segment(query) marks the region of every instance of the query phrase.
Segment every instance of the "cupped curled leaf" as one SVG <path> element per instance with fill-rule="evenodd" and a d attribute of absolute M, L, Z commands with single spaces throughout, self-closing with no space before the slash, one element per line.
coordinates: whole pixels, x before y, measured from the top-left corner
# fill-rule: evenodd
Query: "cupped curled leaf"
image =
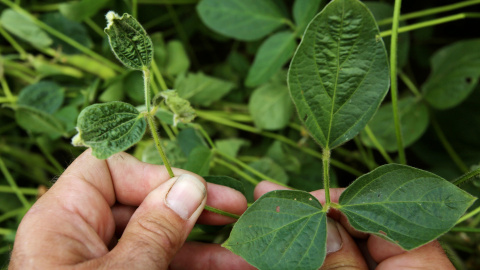
<path fill-rule="evenodd" d="M 267 193 L 257 200 L 240 218 L 234 226 L 229 239 L 222 245 L 236 254 L 242 256 L 247 262 L 260 269 L 273 269 L 277 270 L 286 269 L 317 269 L 323 264 L 326 254 L 327 220 L 326 213 L 317 199 L 307 192 L 286 190 L 278 190 Z"/>
<path fill-rule="evenodd" d="M 80 114 L 77 121 L 77 129 L 78 133 L 72 140 L 73 146 L 86 146 L 92 148 L 92 154 L 100 159 L 105 159 L 114 154 L 125 150 L 140 141 L 145 132 L 146 126 L 146 122 L 144 116 L 134 107 L 127 103 L 115 101 L 102 104 L 96 104 L 86 107 Z"/>
<path fill-rule="evenodd" d="M 178 122 L 185 123 L 189 123 L 194 120 L 196 116 L 195 111 L 191 106 L 189 101 L 178 96 L 177 90 L 168 90 L 160 93 L 154 99 L 154 104 L 158 102 L 159 98 L 164 98 L 166 104 L 174 114 L 173 118 L 174 126 L 178 125 Z"/>
<path fill-rule="evenodd" d="M 106 16 L 108 24 L 104 31 L 108 36 L 112 50 L 117 58 L 127 67 L 132 69 L 141 70 L 150 66 L 153 56 L 153 46 L 151 41 L 146 32 L 138 21 L 130 15 L 126 13 L 121 17 L 113 11 L 109 11 Z"/>
<path fill-rule="evenodd" d="M 437 238 L 451 229 L 459 218 L 474 201 L 474 197 L 442 178 L 432 173 L 404 165 L 394 164 L 389 164 L 380 167 L 371 172 L 360 177 L 343 192 L 339 200 L 340 209 L 347 217 L 351 225 L 356 229 L 363 232 L 371 233 L 393 242 L 408 250 L 421 246 Z"/>

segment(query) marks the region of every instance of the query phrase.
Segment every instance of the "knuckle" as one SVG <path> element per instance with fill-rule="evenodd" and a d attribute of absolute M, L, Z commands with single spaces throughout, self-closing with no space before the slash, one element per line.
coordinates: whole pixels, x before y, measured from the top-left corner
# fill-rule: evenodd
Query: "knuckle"
<path fill-rule="evenodd" d="M 143 244 L 150 246 L 156 251 L 155 255 L 158 259 L 158 252 L 162 252 L 168 257 L 173 257 L 180 245 L 182 238 L 180 231 L 176 229 L 178 227 L 169 220 L 165 218 L 157 218 L 147 217 L 149 218 L 139 219 L 137 222 L 138 226 L 142 228 L 142 229 L 138 236 L 138 241 Z"/>

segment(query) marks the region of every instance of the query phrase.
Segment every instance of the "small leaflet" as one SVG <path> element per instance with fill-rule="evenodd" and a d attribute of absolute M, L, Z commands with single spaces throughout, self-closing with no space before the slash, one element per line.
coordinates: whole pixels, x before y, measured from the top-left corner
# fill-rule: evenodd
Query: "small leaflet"
<path fill-rule="evenodd" d="M 159 95 L 165 99 L 166 104 L 174 114 L 173 118 L 174 126 L 176 126 L 178 122 L 187 123 L 191 123 L 196 116 L 195 110 L 191 106 L 189 101 L 178 96 L 177 90 L 168 90 L 160 93 Z"/>

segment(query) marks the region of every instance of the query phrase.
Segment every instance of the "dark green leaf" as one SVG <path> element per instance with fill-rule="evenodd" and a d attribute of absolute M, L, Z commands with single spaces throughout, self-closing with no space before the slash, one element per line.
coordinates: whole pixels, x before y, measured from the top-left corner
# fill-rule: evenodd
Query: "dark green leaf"
<path fill-rule="evenodd" d="M 251 168 L 255 169 L 260 172 L 272 178 L 277 181 L 285 184 L 288 183 L 289 178 L 284 169 L 276 163 L 271 159 L 267 157 L 265 157 L 253 162 L 252 162 L 248 164 Z"/>
<path fill-rule="evenodd" d="M 480 39 L 461 41 L 441 49 L 435 53 L 431 59 L 432 71 L 429 77 L 421 89 L 426 99 L 431 105 L 438 109 L 445 109 L 453 107 L 464 101 L 477 85 L 480 74 Z"/>
<path fill-rule="evenodd" d="M 248 108 L 256 126 L 261 129 L 272 130 L 282 129 L 289 123 L 293 110 L 293 105 L 289 96 L 288 88 L 286 86 L 279 84 L 268 84 L 256 89 L 252 94 L 249 101 Z"/>
<path fill-rule="evenodd" d="M 59 4 L 59 11 L 66 17 L 71 20 L 80 22 L 84 20 L 93 16 L 109 2 L 109 0 L 83 0 L 79 1 L 75 1 L 64 3 Z"/>
<path fill-rule="evenodd" d="M 283 168 L 287 171 L 295 172 L 296 173 L 300 173 L 301 164 L 298 158 L 293 155 L 289 150 L 286 145 L 279 141 L 274 141 L 268 150 L 266 155 Z"/>
<path fill-rule="evenodd" d="M 335 0 L 326 6 L 324 10 L 315 17 L 309 25 L 291 63 L 288 79 L 290 91 L 300 118 L 312 136 L 323 148 L 332 149 L 353 138 L 368 122 L 380 104 L 388 90 L 389 84 L 389 70 L 386 51 L 374 19 L 366 7 L 357 0 Z"/>
<path fill-rule="evenodd" d="M 180 76 L 176 78 L 175 84 L 175 88 L 181 97 L 189 100 L 192 104 L 196 104 L 204 106 L 208 106 L 212 104 L 211 103 L 220 99 L 228 93 L 235 87 L 233 83 L 216 78 L 204 75 L 203 73 L 190 73 L 185 76 Z"/>
<path fill-rule="evenodd" d="M 269 34 L 283 24 L 285 20 L 280 9 L 273 0 L 269 0 L 204 0 L 197 6 L 197 10 L 202 20 L 208 27 L 221 34 L 241 40 L 250 41 L 259 39 Z"/>
<path fill-rule="evenodd" d="M 310 21 L 312 20 L 319 10 L 319 8 L 324 6 L 326 1 L 322 0 L 295 0 L 293 7 L 293 16 L 295 23 L 297 26 L 297 32 L 302 34 Z"/>
<path fill-rule="evenodd" d="M 186 157 L 179 146 L 177 142 L 164 139 L 162 139 L 161 142 L 163 149 L 168 160 L 170 165 L 177 168 L 183 168 L 187 161 Z M 164 164 L 154 142 L 151 142 L 142 152 L 141 160 L 151 164 L 162 165 Z"/>
<path fill-rule="evenodd" d="M 123 151 L 127 149 L 136 143 L 143 137 L 146 127 L 146 122 L 144 117 L 136 108 L 129 104 L 121 102 L 115 101 L 107 103 L 91 105 L 82 110 L 77 121 L 77 129 L 78 133 L 72 140 L 73 146 L 84 146 L 91 147 L 93 151 L 92 154 L 100 159 L 105 159 L 114 154 Z"/>
<path fill-rule="evenodd" d="M 62 135 L 65 131 L 65 128 L 61 121 L 56 118 L 52 115 L 48 113 L 29 106 L 18 105 L 15 111 L 15 118 L 18 124 L 23 128 L 28 131 L 41 133 L 48 134 L 54 137 Z"/>
<path fill-rule="evenodd" d="M 34 84 L 29 85 L 21 90 L 20 94 L 19 94 L 17 103 L 20 105 L 28 106 L 39 110 L 47 113 L 48 114 L 52 114 L 59 109 L 62 104 L 64 100 L 64 94 L 63 90 L 59 85 L 54 82 L 48 81 L 41 81 Z"/>
<path fill-rule="evenodd" d="M 273 269 L 277 270 L 286 269 L 318 269 L 323 263 L 326 253 L 327 223 L 326 213 L 316 198 L 306 192 L 281 190 L 270 192 L 264 195 L 251 206 L 247 210 L 235 224 L 229 239 L 222 245 L 236 254 L 242 256 L 247 262 L 260 269 Z"/>
<path fill-rule="evenodd" d="M 343 192 L 339 200 L 340 209 L 347 217 L 351 225 L 359 231 L 371 233 L 398 244 L 405 249 L 410 250 L 432 241 L 452 228 L 458 219 L 473 202 L 475 198 L 437 175 L 405 165 L 390 164 L 382 166 L 359 178 Z"/>
<path fill-rule="evenodd" d="M 210 167 L 210 163 L 213 156 L 213 154 L 211 150 L 204 146 L 196 146 L 190 153 L 188 157 L 187 162 L 185 165 L 185 170 L 201 175 L 208 175 L 209 173 Z"/>
<path fill-rule="evenodd" d="M 207 182 L 225 186 L 232 188 L 240 192 L 245 195 L 245 190 L 243 185 L 240 181 L 228 176 L 216 176 L 211 175 L 213 176 L 205 176 L 203 177 Z"/>
<path fill-rule="evenodd" d="M 194 128 L 186 128 L 179 132 L 177 136 L 177 140 L 180 148 L 185 155 L 185 156 L 189 156 L 192 150 L 198 146 L 202 146 L 207 147 L 207 145 L 202 138 L 197 132 Z"/>
<path fill-rule="evenodd" d="M 7 9 L 3 11 L 0 20 L 1 26 L 16 36 L 30 43 L 32 46 L 40 48 L 45 48 L 51 45 L 53 41 L 48 35 L 48 34 L 38 27 L 31 19 L 26 16 L 19 13 L 11 9 Z"/>
<path fill-rule="evenodd" d="M 267 81 L 285 65 L 291 58 L 295 50 L 297 44 L 295 38 L 295 36 L 292 32 L 286 31 L 277 33 L 271 36 L 262 43 L 255 57 L 255 59 L 250 69 L 246 79 L 245 85 L 251 87 L 257 86 Z"/>
<path fill-rule="evenodd" d="M 66 132 L 74 131 L 76 122 L 79 113 L 78 109 L 74 106 L 73 105 L 69 105 L 62 108 L 56 112 L 54 114 L 55 117 L 62 122 Z"/>

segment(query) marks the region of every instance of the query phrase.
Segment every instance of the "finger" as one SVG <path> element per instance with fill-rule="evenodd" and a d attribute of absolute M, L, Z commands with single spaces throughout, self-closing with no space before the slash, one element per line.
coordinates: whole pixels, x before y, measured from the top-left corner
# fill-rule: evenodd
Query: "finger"
<path fill-rule="evenodd" d="M 206 202 L 206 184 L 203 179 L 189 174 L 184 174 L 173 178 L 158 187 L 148 195 L 132 216 L 122 236 L 117 245 L 108 255 L 88 263 L 88 267 L 97 267 L 101 265 L 107 265 L 112 268 L 133 269 L 137 268 L 148 269 L 166 269 L 171 261 L 186 239 L 203 209 Z"/>
<path fill-rule="evenodd" d="M 186 242 L 184 245 L 176 255 L 170 265 L 169 269 L 176 270 L 188 269 L 189 270 L 201 270 L 205 269 L 214 270 L 222 270 L 227 269 L 231 270 L 256 269 L 256 268 L 247 263 L 244 259 L 217 244 L 209 244 L 194 242 Z"/>

